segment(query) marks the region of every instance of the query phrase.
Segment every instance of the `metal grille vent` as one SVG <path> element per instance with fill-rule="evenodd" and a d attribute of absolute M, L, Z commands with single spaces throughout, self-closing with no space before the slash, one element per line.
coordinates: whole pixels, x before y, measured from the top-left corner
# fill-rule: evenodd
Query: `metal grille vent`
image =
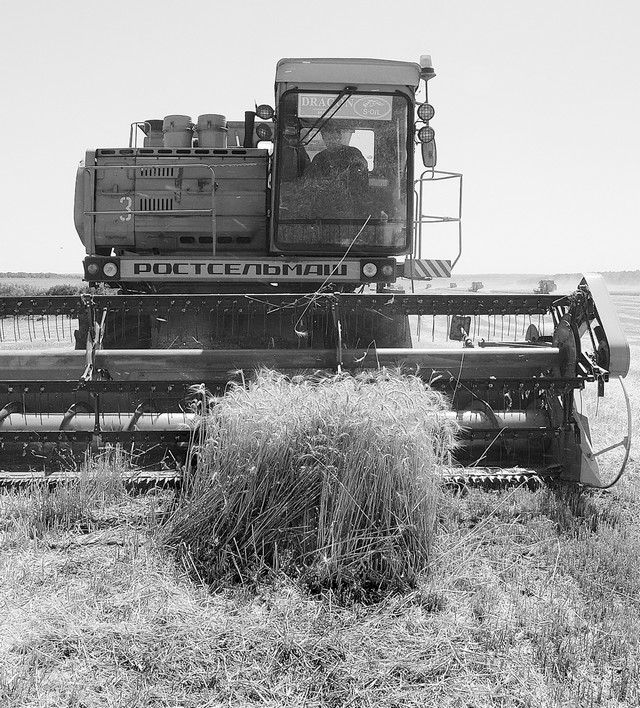
<path fill-rule="evenodd" d="M 173 210 L 173 199 L 168 197 L 155 198 L 151 197 L 141 197 L 139 200 L 139 211 L 168 211 Z"/>
<path fill-rule="evenodd" d="M 139 177 L 174 177 L 175 167 L 155 166 L 149 166 L 147 167 L 139 167 Z"/>

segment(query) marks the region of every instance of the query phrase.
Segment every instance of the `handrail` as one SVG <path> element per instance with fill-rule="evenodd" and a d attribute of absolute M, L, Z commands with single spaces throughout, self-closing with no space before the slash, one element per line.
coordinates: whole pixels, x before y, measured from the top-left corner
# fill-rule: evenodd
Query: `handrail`
<path fill-rule="evenodd" d="M 210 215 L 212 232 L 212 255 L 216 255 L 216 223 L 215 200 L 215 173 L 214 166 L 206 163 L 162 163 L 162 168 L 195 169 L 208 169 L 211 173 L 211 209 L 169 210 L 133 210 L 130 206 L 122 211 L 97 211 L 87 210 L 83 211 L 83 216 L 110 215 L 118 215 L 132 218 L 137 215 L 161 215 L 174 217 L 178 216 L 201 215 Z M 154 165 L 145 164 L 121 165 L 90 165 L 84 167 L 84 172 L 87 176 L 89 191 L 89 203 L 95 206 L 96 188 L 95 181 L 88 178 L 98 170 L 131 168 L 135 169 L 153 167 Z M 95 254 L 95 220 L 91 218 L 90 222 L 88 251 L 90 256 Z M 88 202 L 85 196 L 85 204 Z M 124 198 L 130 196 L 125 194 Z"/>
<path fill-rule="evenodd" d="M 147 133 L 142 126 L 150 126 L 149 121 L 133 121 L 130 125 L 129 148 L 137 148 L 137 135 L 136 128 L 141 129 L 145 134 Z"/>
<path fill-rule="evenodd" d="M 462 254 L 462 174 L 437 170 L 430 168 L 421 173 L 418 179 L 414 181 L 414 191 L 417 198 L 414 219 L 414 250 L 416 259 L 422 258 L 422 229 L 424 224 L 455 222 L 458 224 L 458 252 L 451 264 L 452 269 L 459 260 Z M 448 179 L 459 179 L 458 198 L 458 211 L 457 216 L 447 216 L 424 214 L 423 207 L 425 199 L 424 194 L 424 188 L 427 183 Z"/>

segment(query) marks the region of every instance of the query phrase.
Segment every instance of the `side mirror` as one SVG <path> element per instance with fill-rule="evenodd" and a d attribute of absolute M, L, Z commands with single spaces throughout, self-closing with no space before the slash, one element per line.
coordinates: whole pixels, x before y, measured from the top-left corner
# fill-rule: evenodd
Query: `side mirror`
<path fill-rule="evenodd" d="M 422 158 L 424 166 L 428 168 L 432 168 L 436 166 L 437 158 L 437 152 L 435 139 L 427 143 L 421 143 Z"/>

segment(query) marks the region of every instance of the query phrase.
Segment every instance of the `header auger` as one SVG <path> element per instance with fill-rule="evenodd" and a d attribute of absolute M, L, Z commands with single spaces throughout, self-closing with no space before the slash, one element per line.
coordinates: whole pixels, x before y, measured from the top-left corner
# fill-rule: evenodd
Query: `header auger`
<path fill-rule="evenodd" d="M 571 294 L 437 291 L 424 287 L 432 277 L 448 277 L 461 251 L 460 174 L 437 171 L 432 109 L 426 97 L 426 84 L 434 75 L 428 56 L 418 64 L 366 59 L 283 59 L 276 69 L 275 110 L 263 104 L 235 123 L 218 114 L 203 114 L 194 125 L 186 115 L 133 123 L 129 147 L 89 150 L 80 166 L 76 185 L 75 224 L 87 253 L 83 266 L 90 293 L 76 297 L 17 297 L 0 300 L 0 468 L 3 481 L 64 474 L 92 455 L 111 448 L 126 451 L 144 479 L 178 480 L 192 460 L 192 444 L 200 415 L 231 381 L 241 381 L 261 366 L 286 372 L 350 372 L 398 366 L 447 393 L 462 436 L 449 477 L 455 480 L 553 477 L 598 486 L 602 485 L 587 423 L 575 406 L 574 393 L 593 383 L 602 395 L 609 378 L 626 376 L 630 352 L 600 275 L 586 277 Z M 453 214 L 437 217 L 427 194 L 435 184 L 451 189 L 458 200 Z M 423 259 L 423 253 L 435 250 L 426 225 L 434 236 L 442 228 L 438 250 L 453 249 L 454 259 Z M 415 145 L 420 144 L 425 170 L 413 185 Z M 423 85 L 426 98 L 419 102 L 415 96 Z"/>

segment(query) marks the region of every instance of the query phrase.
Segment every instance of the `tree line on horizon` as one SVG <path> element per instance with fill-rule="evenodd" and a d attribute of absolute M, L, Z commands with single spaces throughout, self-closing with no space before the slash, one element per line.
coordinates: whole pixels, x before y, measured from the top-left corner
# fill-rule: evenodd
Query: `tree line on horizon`
<path fill-rule="evenodd" d="M 81 279 L 82 275 L 78 273 L 71 274 L 67 273 L 62 274 L 50 272 L 29 272 L 19 271 L 17 272 L 0 272 L 0 279 L 13 278 L 57 278 L 66 277 L 76 279 Z"/>

